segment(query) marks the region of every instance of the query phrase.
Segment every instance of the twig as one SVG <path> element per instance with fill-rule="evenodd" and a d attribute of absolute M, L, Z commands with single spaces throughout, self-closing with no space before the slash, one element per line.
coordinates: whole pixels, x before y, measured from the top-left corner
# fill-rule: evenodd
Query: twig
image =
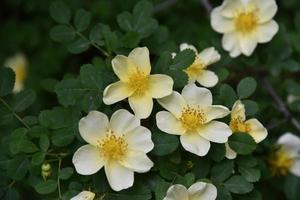
<path fill-rule="evenodd" d="M 62 198 L 61 192 L 60 179 L 59 177 L 61 168 L 62 158 L 59 157 L 58 160 L 58 172 L 57 181 L 58 189 L 59 199 L 61 200 Z"/>
<path fill-rule="evenodd" d="M 162 3 L 160 3 L 154 7 L 154 13 L 162 11 L 170 7 L 176 3 L 178 1 L 176 0 L 167 0 L 163 1 Z"/>
<path fill-rule="evenodd" d="M 276 108 L 277 109 L 285 116 L 286 120 L 290 120 L 294 127 L 299 131 L 300 131 L 300 122 L 295 118 L 294 117 L 284 102 L 277 93 L 271 84 L 268 80 L 269 79 L 264 78 L 263 81 L 264 84 L 263 84 L 265 88 L 272 97 L 277 105 Z"/>
<path fill-rule="evenodd" d="M 22 120 L 20 116 L 11 108 L 9 104 L 7 104 L 5 100 L 0 97 L 0 100 L 9 111 L 17 118 L 19 122 L 20 122 L 28 129 L 30 129 L 30 127 L 26 124 L 24 120 Z"/>
<path fill-rule="evenodd" d="M 200 2 L 204 7 L 207 12 L 210 13 L 213 8 L 210 2 L 208 1 L 210 0 L 200 0 Z"/>

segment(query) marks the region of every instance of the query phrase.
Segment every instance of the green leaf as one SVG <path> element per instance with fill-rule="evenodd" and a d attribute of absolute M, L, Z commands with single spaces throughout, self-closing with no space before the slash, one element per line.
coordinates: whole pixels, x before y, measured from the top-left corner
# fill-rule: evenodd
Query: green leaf
<path fill-rule="evenodd" d="M 42 194 L 49 194 L 53 192 L 57 189 L 57 185 L 56 181 L 52 180 L 46 180 L 48 181 L 44 181 L 40 182 L 34 187 L 37 193 Z"/>
<path fill-rule="evenodd" d="M 299 191 L 300 185 L 300 178 L 296 176 L 292 175 L 288 175 L 290 176 L 287 176 L 284 185 L 284 192 L 288 200 L 298 200 L 300 195 L 300 189 Z"/>
<path fill-rule="evenodd" d="M 42 134 L 40 137 L 39 141 L 39 145 L 42 151 L 45 152 L 47 151 L 50 145 L 50 142 L 48 136 L 46 134 Z"/>
<path fill-rule="evenodd" d="M 72 41 L 75 37 L 76 34 L 74 30 L 71 28 L 65 25 L 58 25 L 51 28 L 50 32 L 50 36 L 54 41 L 61 42 L 68 42 Z"/>
<path fill-rule="evenodd" d="M 257 85 L 257 83 L 255 79 L 251 77 L 247 77 L 243 79 L 239 82 L 239 83 L 237 87 L 237 92 L 240 99 L 248 98 L 250 96 L 255 92 Z"/>
<path fill-rule="evenodd" d="M 122 38 L 122 40 L 121 40 L 124 47 L 130 48 L 134 48 L 135 47 L 139 44 L 140 40 L 140 37 L 138 33 L 134 32 L 127 32 Z"/>
<path fill-rule="evenodd" d="M 162 156 L 167 155 L 173 152 L 178 148 L 179 142 L 177 136 L 173 135 L 166 134 L 159 131 L 154 131 L 154 133 L 152 135 L 152 139 L 154 143 L 154 148 L 151 153 L 155 155 Z"/>
<path fill-rule="evenodd" d="M 80 9 L 76 12 L 74 20 L 74 24 L 77 30 L 77 31 L 81 32 L 87 29 L 90 23 L 91 19 L 91 13 L 83 9 Z"/>
<path fill-rule="evenodd" d="M 73 141 L 75 136 L 74 132 L 72 128 L 65 128 L 57 130 L 52 134 L 51 140 L 54 145 L 60 147 L 65 146 L 69 144 Z"/>
<path fill-rule="evenodd" d="M 242 103 L 243 103 L 245 107 L 246 113 L 247 116 L 251 116 L 257 113 L 258 109 L 258 104 L 255 102 L 251 100 L 243 100 Z"/>
<path fill-rule="evenodd" d="M 214 166 L 211 171 L 211 178 L 213 181 L 222 182 L 232 175 L 232 174 L 234 170 L 234 164 L 232 160 L 225 160 L 215 165 Z"/>
<path fill-rule="evenodd" d="M 232 197 L 230 192 L 223 186 L 221 186 L 217 185 L 217 196 L 216 200 L 232 200 Z"/>
<path fill-rule="evenodd" d="M 67 168 L 63 168 L 60 170 L 59 177 L 60 179 L 65 180 L 69 179 L 72 175 L 74 171 L 72 167 L 65 167 Z"/>
<path fill-rule="evenodd" d="M 21 112 L 23 111 L 31 105 L 33 104 L 36 98 L 36 94 L 35 93 L 33 90 L 24 90 L 14 96 L 13 103 L 13 109 L 17 112 Z"/>
<path fill-rule="evenodd" d="M 155 182 L 154 185 L 154 190 L 153 188 L 155 195 L 155 199 L 163 199 L 165 196 L 167 191 L 170 186 L 170 184 L 162 179 L 163 178 L 157 177 Z"/>
<path fill-rule="evenodd" d="M 22 157 L 17 156 L 19 157 L 15 157 L 9 162 L 8 167 L 7 175 L 11 178 L 18 181 L 18 180 L 22 180 L 25 176 L 28 170 L 29 162 L 27 158 L 20 156 Z"/>
<path fill-rule="evenodd" d="M 27 139 L 26 136 L 26 132 L 28 131 L 24 128 L 19 128 L 21 129 L 17 129 L 13 132 L 12 133 L 10 137 L 9 145 L 10 151 L 11 153 L 16 154 L 22 151 L 23 143 L 23 141 Z"/>
<path fill-rule="evenodd" d="M 45 153 L 43 152 L 37 152 L 34 154 L 33 155 L 31 159 L 31 164 L 37 166 L 37 165 L 41 165 L 44 161 L 45 157 Z"/>
<path fill-rule="evenodd" d="M 170 70 L 166 73 L 173 78 L 174 84 L 174 88 L 183 88 L 188 82 L 188 77 L 186 73 L 184 71 L 180 70 Z"/>
<path fill-rule="evenodd" d="M 20 199 L 20 195 L 18 191 L 14 188 L 13 187 L 9 187 L 6 192 L 4 197 L 3 198 L 2 196 L 3 200 L 18 200 Z M 1 192 L 0 194 L 1 196 Z"/>
<path fill-rule="evenodd" d="M 224 183 L 224 186 L 231 192 L 237 194 L 244 194 L 249 192 L 253 190 L 253 184 L 250 183 L 245 180 L 242 176 L 234 175 Z"/>
<path fill-rule="evenodd" d="M 91 30 L 89 36 L 90 41 L 92 41 L 92 42 L 97 44 L 101 46 L 104 44 L 103 37 L 101 33 L 102 31 L 102 24 L 98 24 L 94 26 Z"/>
<path fill-rule="evenodd" d="M 84 96 L 82 100 L 81 105 L 82 109 L 86 112 L 88 112 L 92 110 L 97 110 L 102 104 L 102 93 L 97 91 L 90 91 L 92 92 L 87 92 Z"/>
<path fill-rule="evenodd" d="M 209 151 L 209 155 L 214 161 L 218 162 L 222 160 L 223 158 L 224 160 L 225 154 L 225 145 L 223 144 L 213 144 L 210 149 Z"/>
<path fill-rule="evenodd" d="M 172 64 L 170 65 L 170 69 L 182 70 L 187 68 L 188 67 L 193 63 L 195 59 L 195 55 L 196 56 L 194 51 L 190 49 L 186 49 L 176 54 L 175 58 L 173 60 Z"/>
<path fill-rule="evenodd" d="M 243 166 L 239 166 L 239 168 L 238 169 L 242 176 L 249 182 L 255 182 L 259 181 L 261 174 L 259 170 L 260 169 L 248 167 Z"/>
<path fill-rule="evenodd" d="M 165 51 L 165 52 L 162 53 L 156 63 L 153 69 L 154 73 L 167 73 L 168 70 L 169 72 L 169 68 L 168 68 L 172 61 L 172 57 L 170 52 Z"/>
<path fill-rule="evenodd" d="M 55 2 L 51 3 L 49 11 L 50 11 L 50 16 L 57 22 L 63 24 L 68 24 L 71 18 L 71 12 L 67 5 L 64 2 L 60 1 L 53 1 Z"/>
<path fill-rule="evenodd" d="M 116 33 L 116 32 L 111 31 L 110 27 L 104 24 L 98 24 L 98 28 L 100 31 L 105 43 L 105 45 L 107 48 L 107 49 L 109 52 L 117 50 L 120 46 L 120 42 L 118 38 L 119 38 Z"/>
<path fill-rule="evenodd" d="M 90 42 L 87 40 L 82 38 L 78 38 L 78 39 L 68 45 L 68 48 L 69 52 L 73 53 L 74 54 L 78 54 L 83 52 L 87 50 L 90 46 Z"/>
<path fill-rule="evenodd" d="M 222 84 L 220 88 L 220 98 L 224 103 L 227 107 L 232 107 L 232 106 L 237 99 L 237 96 L 235 92 L 232 87 L 227 84 Z"/>
<path fill-rule="evenodd" d="M 234 133 L 233 135 L 229 137 L 229 145 L 233 150 L 239 154 L 244 155 L 246 155 L 252 153 L 256 148 L 256 144 L 254 140 L 249 134 L 245 133 Z"/>
<path fill-rule="evenodd" d="M 146 200 L 150 200 L 152 196 L 151 194 L 151 190 L 147 187 L 145 186 L 141 183 L 137 184 L 133 187 L 129 189 L 121 191 L 117 193 L 108 193 L 105 195 L 105 199 L 110 200 Z"/>
<path fill-rule="evenodd" d="M 99 90 L 99 94 L 101 90 L 103 90 L 103 79 L 102 75 L 101 70 L 90 64 L 86 64 L 86 65 L 81 66 L 80 71 L 80 79 L 83 85 L 87 86 L 86 87 Z"/>
<path fill-rule="evenodd" d="M 22 141 L 22 147 L 21 151 L 25 153 L 31 153 L 35 152 L 39 150 L 37 146 L 32 142 L 29 140 L 26 139 Z"/>
<path fill-rule="evenodd" d="M 11 93 L 14 87 L 15 81 L 15 75 L 14 71 L 10 68 L 6 67 L 0 67 L 0 96 L 5 96 Z"/>

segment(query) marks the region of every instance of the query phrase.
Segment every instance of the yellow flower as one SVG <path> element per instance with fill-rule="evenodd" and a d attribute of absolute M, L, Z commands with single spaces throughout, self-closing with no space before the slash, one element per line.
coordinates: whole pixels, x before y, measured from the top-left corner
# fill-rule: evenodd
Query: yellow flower
<path fill-rule="evenodd" d="M 290 133 L 285 133 L 278 139 L 277 144 L 279 147 L 271 156 L 268 161 L 271 169 L 272 174 L 275 176 L 284 176 L 288 174 L 289 172 L 296 176 L 300 177 L 300 138 Z"/>
<path fill-rule="evenodd" d="M 72 200 L 93 200 L 95 197 L 95 193 L 88 191 L 83 191 L 81 192 L 77 195 L 74 197 L 70 199 Z"/>
<path fill-rule="evenodd" d="M 128 98 L 129 104 L 133 110 L 136 116 L 142 119 L 149 117 L 152 111 L 153 107 L 153 98 L 161 98 L 170 95 L 172 91 L 173 86 L 173 82 L 172 78 L 166 75 L 158 74 L 150 75 L 151 67 L 148 47 L 139 47 L 132 50 L 128 56 L 128 57 L 121 55 L 116 56 L 112 61 L 112 66 L 115 73 L 121 81 L 111 84 L 105 88 L 103 96 L 103 100 L 105 104 L 110 105 L 122 100 Z"/>
<path fill-rule="evenodd" d="M 13 91 L 13 93 L 17 93 L 21 91 L 24 87 L 24 83 L 26 78 L 26 73 L 27 63 L 28 65 L 26 58 L 23 54 L 16 54 L 15 56 L 11 57 L 6 60 L 4 65 L 7 67 L 11 68 L 15 73 L 15 83 Z"/>
<path fill-rule="evenodd" d="M 215 119 L 221 118 L 229 114 L 229 111 L 226 107 L 218 105 L 212 105 L 212 94 L 207 88 L 197 87 L 193 82 L 184 87 L 181 94 L 174 91 L 171 95 L 164 98 L 158 99 L 158 103 L 163 107 L 170 112 L 164 111 L 158 112 L 156 116 L 156 122 L 159 129 L 169 134 L 180 135 L 180 140 L 184 149 L 199 156 L 203 156 L 207 154 L 210 148 L 210 142 L 221 143 L 227 142 L 228 138 L 232 133 L 229 127 L 225 123 L 214 120 Z"/>
<path fill-rule="evenodd" d="M 203 200 L 215 200 L 217 196 L 217 190 L 215 186 L 213 184 L 209 183 L 201 182 L 197 182 L 190 186 L 188 189 L 184 186 L 179 184 L 173 185 L 169 188 L 166 195 L 163 200 Z"/>
<path fill-rule="evenodd" d="M 146 154 L 153 149 L 154 145 L 151 139 L 151 132 L 146 128 L 140 125 L 140 120 L 126 110 L 120 109 L 113 113 L 110 122 L 107 116 L 103 113 L 96 111 L 92 111 L 85 117 L 79 121 L 79 131 L 81 136 L 88 144 L 81 147 L 74 153 L 72 161 L 78 173 L 84 175 L 90 175 L 95 173 L 104 167 L 107 179 L 113 190 L 118 191 L 131 187 L 134 181 L 134 172 L 143 173 L 148 171 L 152 168 L 153 164 Z"/>
<path fill-rule="evenodd" d="M 269 42 L 278 31 L 279 28 L 277 23 L 272 19 L 277 11 L 277 5 L 275 0 L 224 0 L 223 4 L 212 11 L 211 16 L 211 24 L 213 29 L 218 32 L 224 34 L 223 38 L 222 43 L 224 49 L 230 52 L 230 57 L 236 57 L 242 54 L 249 56 L 252 54 L 258 43 L 264 43 Z"/>
<path fill-rule="evenodd" d="M 197 81 L 200 84 L 205 87 L 211 87 L 215 86 L 218 82 L 218 77 L 213 71 L 207 70 L 208 66 L 219 61 L 221 57 L 219 53 L 216 51 L 214 47 L 207 48 L 202 51 L 202 52 L 198 53 L 197 49 L 192 45 L 186 44 L 188 43 L 184 43 L 180 45 L 180 51 L 182 51 L 186 49 L 190 49 L 194 51 L 195 51 L 196 57 L 194 63 L 191 65 L 185 70 L 184 70 L 187 74 L 189 78 L 189 83 L 193 83 Z M 172 53 L 173 57 L 177 54 Z"/>
<path fill-rule="evenodd" d="M 256 119 L 252 119 L 246 120 L 245 109 L 244 104 L 239 100 L 237 100 L 234 104 L 232 108 L 231 115 L 230 127 L 233 133 L 239 132 L 246 133 L 252 136 L 256 143 L 260 142 L 266 138 L 268 133 L 266 128 Z M 230 148 L 228 144 L 226 144 L 226 156 L 228 159 L 232 159 L 236 157 L 236 153 Z"/>

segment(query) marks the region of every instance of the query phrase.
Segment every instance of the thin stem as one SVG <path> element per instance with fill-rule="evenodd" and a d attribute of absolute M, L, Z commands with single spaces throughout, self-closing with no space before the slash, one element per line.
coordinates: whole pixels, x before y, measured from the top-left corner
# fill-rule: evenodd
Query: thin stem
<path fill-rule="evenodd" d="M 204 7 L 207 12 L 210 13 L 213 8 L 210 2 L 208 1 L 210 0 L 200 0 L 200 2 Z"/>
<path fill-rule="evenodd" d="M 57 179 L 58 191 L 59 199 L 62 199 L 61 191 L 60 180 L 59 176 L 61 168 L 62 158 L 59 157 L 58 160 L 58 172 Z"/>
<path fill-rule="evenodd" d="M 7 186 L 10 188 L 17 182 L 14 180 Z"/>
<path fill-rule="evenodd" d="M 18 120 L 20 122 L 28 129 L 30 129 L 30 128 L 21 118 L 10 106 L 10 105 L 5 102 L 5 100 L 0 97 L 0 100 L 9 111 L 12 112 L 12 113 Z"/>
<path fill-rule="evenodd" d="M 160 3 L 154 7 L 154 12 L 159 12 L 164 10 L 170 7 L 176 3 L 178 1 L 176 0 L 167 0 L 163 1 L 162 3 Z"/>

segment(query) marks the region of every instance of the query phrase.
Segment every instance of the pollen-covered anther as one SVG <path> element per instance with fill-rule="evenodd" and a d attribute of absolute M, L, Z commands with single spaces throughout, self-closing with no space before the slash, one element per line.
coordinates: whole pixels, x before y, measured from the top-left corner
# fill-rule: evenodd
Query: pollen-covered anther
<path fill-rule="evenodd" d="M 192 132 L 197 130 L 201 125 L 205 123 L 206 119 L 205 115 L 202 109 L 198 107 L 195 107 L 187 106 L 185 107 L 184 107 L 181 113 L 181 115 L 179 119 L 180 120 L 182 125 L 188 132 Z"/>
<path fill-rule="evenodd" d="M 282 149 L 278 149 L 271 155 L 268 161 L 269 165 L 270 165 L 271 171 L 273 176 L 284 176 L 288 174 L 291 168 L 294 163 L 294 161 L 289 153 L 285 151 Z"/>
<path fill-rule="evenodd" d="M 239 132 L 248 133 L 251 131 L 251 128 L 249 124 L 243 120 L 242 119 L 241 117 L 237 117 L 237 118 L 232 119 L 230 123 L 230 127 L 233 133 L 235 132 Z"/>
<path fill-rule="evenodd" d="M 201 74 L 202 71 L 207 67 L 201 59 L 197 56 L 196 57 L 194 63 L 188 67 L 185 71 L 188 75 L 189 78 L 196 77 L 200 74 Z"/>
<path fill-rule="evenodd" d="M 98 142 L 99 144 L 98 146 L 101 154 L 103 157 L 109 160 L 123 160 L 121 159 L 125 156 L 127 149 L 128 151 L 128 145 L 124 137 L 124 135 L 118 136 L 115 135 L 113 131 L 109 130 L 107 133 L 105 138 Z"/>
<path fill-rule="evenodd" d="M 136 72 L 131 74 L 129 79 L 129 83 L 128 83 L 130 88 L 135 91 L 134 94 L 140 96 L 144 94 L 147 90 L 149 87 L 149 75 L 145 75 L 143 72 L 139 71 Z"/>
<path fill-rule="evenodd" d="M 245 34 L 250 33 L 256 29 L 258 25 L 258 18 L 255 12 L 254 11 L 248 12 L 250 11 L 245 11 L 247 12 L 244 12 L 237 14 L 237 16 L 235 20 L 235 26 L 238 31 Z"/>

